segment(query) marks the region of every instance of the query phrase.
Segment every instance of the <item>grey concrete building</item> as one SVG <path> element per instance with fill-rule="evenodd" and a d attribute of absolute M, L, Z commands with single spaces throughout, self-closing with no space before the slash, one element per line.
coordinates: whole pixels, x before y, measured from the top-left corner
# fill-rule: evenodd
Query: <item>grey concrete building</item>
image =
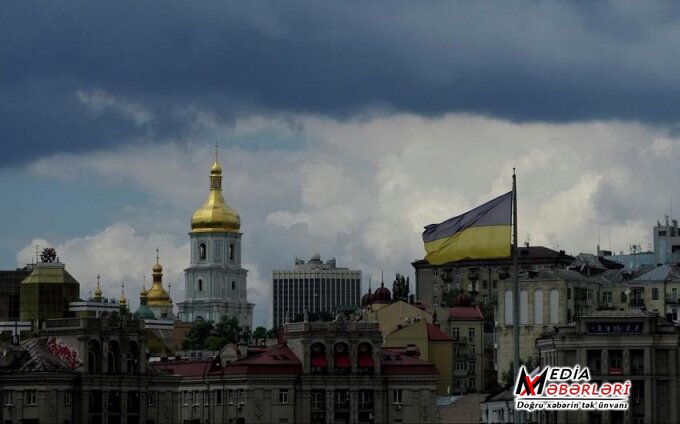
<path fill-rule="evenodd" d="M 628 411 L 578 411 L 540 412 L 538 418 L 540 423 L 623 423 L 627 424 L 658 423 L 671 423 L 680 421 L 680 406 L 677 401 L 679 386 L 679 363 L 680 329 L 656 314 L 638 310 L 620 311 L 598 311 L 577 317 L 574 325 L 556 328 L 554 332 L 537 339 L 536 346 L 540 354 L 541 366 L 573 366 L 577 364 L 588 367 L 593 381 L 620 382 L 630 380 L 632 384 Z"/>
<path fill-rule="evenodd" d="M 347 268 L 337 267 L 335 259 L 330 259 L 324 263 L 317 252 L 308 262 L 296 258 L 293 270 L 275 270 L 272 274 L 272 321 L 275 329 L 286 323 L 286 317 L 292 319 L 305 312 L 323 312 L 334 314 L 340 307 L 355 310 L 360 307 L 361 283 L 361 271 Z"/>
<path fill-rule="evenodd" d="M 465 260 L 453 262 L 442 265 L 431 265 L 424 260 L 417 260 L 411 264 L 415 268 L 416 286 L 416 299 L 428 305 L 440 305 L 445 292 L 461 290 L 471 295 L 474 301 L 480 303 L 495 303 L 498 283 L 510 276 L 512 265 L 512 258 L 503 258 L 501 259 L 477 260 Z M 519 263 L 520 272 L 524 272 L 538 266 L 546 268 L 565 268 L 572 262 L 573 257 L 566 255 L 564 251 L 556 251 L 542 246 L 525 246 L 520 248 Z"/>

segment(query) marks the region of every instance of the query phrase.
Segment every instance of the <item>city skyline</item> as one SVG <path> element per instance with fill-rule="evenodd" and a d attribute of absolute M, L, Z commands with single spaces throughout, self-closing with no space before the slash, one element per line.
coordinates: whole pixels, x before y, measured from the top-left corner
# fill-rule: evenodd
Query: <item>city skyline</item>
<path fill-rule="evenodd" d="M 248 270 L 249 298 L 255 305 L 255 326 L 268 321 L 271 271 L 287 266 L 296 256 L 307 259 L 316 251 L 364 274 L 362 290 L 384 270 L 387 285 L 397 272 L 413 277 L 411 262 L 424 256 L 420 235 L 424 226 L 454 216 L 509 190 L 513 166 L 518 174 L 520 240 L 574 254 L 595 251 L 597 243 L 618 252 L 633 244 L 649 245 L 652 226 L 671 210 L 680 178 L 673 170 L 680 159 L 677 128 L 675 35 L 679 16 L 675 7 L 634 4 L 594 5 L 513 3 L 509 5 L 396 3 L 389 11 L 370 5 L 329 4 L 332 15 L 310 3 L 289 8 L 204 3 L 203 7 L 164 6 L 164 15 L 153 2 L 135 9 L 122 7 L 107 17 L 98 7 L 72 3 L 49 5 L 5 4 L 1 18 L 4 95 L 0 99 L 0 133 L 4 152 L 0 159 L 0 195 L 3 199 L 0 250 L 0 269 L 12 269 L 30 261 L 37 244 L 51 244 L 81 285 L 83 297 L 93 290 L 99 273 L 109 296 L 118 296 L 122 280 L 134 308 L 144 273 L 149 280 L 157 246 L 174 302 L 183 299 L 184 270 L 189 264 L 188 234 L 191 214 L 204 200 L 215 142 L 219 145 L 226 201 L 242 214 L 243 266 Z M 29 36 L 25 28 L 40 28 Z"/>

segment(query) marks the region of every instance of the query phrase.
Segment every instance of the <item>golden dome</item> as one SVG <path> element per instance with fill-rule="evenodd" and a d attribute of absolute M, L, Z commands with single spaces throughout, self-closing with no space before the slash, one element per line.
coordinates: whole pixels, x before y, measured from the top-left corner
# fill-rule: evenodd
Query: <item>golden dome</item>
<path fill-rule="evenodd" d="M 170 297 L 167 291 L 163 288 L 162 281 L 162 267 L 159 263 L 157 255 L 157 261 L 153 268 L 153 282 L 151 288 L 145 293 L 148 300 L 147 304 L 150 306 L 165 306 L 170 305 Z"/>
<path fill-rule="evenodd" d="M 139 294 L 140 298 L 144 297 L 145 298 L 147 297 L 147 293 L 148 293 L 146 289 L 144 288 L 146 287 L 143 287 Z"/>
<path fill-rule="evenodd" d="M 101 276 L 97 275 L 97 287 L 94 293 L 95 295 L 95 299 L 99 300 L 100 299 L 102 298 L 103 292 L 101 289 L 100 284 L 100 277 Z"/>
<path fill-rule="evenodd" d="M 127 300 L 123 294 L 119 300 L 119 304 L 124 306 L 125 305 L 127 304 Z"/>
<path fill-rule="evenodd" d="M 222 169 L 216 157 L 210 171 L 210 191 L 207 199 L 203 206 L 195 211 L 192 217 L 191 226 L 193 232 L 238 232 L 240 229 L 240 216 L 236 211 L 227 205 L 223 197 L 221 188 L 222 176 Z"/>

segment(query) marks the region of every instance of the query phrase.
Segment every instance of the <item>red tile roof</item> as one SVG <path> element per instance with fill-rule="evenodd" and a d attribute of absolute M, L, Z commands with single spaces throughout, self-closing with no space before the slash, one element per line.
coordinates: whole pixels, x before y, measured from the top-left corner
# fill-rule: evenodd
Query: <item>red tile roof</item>
<path fill-rule="evenodd" d="M 208 358 L 204 359 L 184 359 L 149 363 L 149 367 L 155 370 L 171 374 L 179 375 L 184 377 L 199 376 L 204 376 L 212 372 L 219 370 L 220 366 L 217 358 Z"/>
<path fill-rule="evenodd" d="M 449 308 L 449 320 L 483 320 L 483 315 L 481 311 L 478 306 L 456 306 Z"/>
<path fill-rule="evenodd" d="M 302 374 L 302 367 L 300 362 L 294 353 L 284 344 L 278 344 L 263 352 L 233 362 L 224 366 L 221 371 L 223 374 L 234 375 L 297 375 Z"/>
<path fill-rule="evenodd" d="M 452 339 L 446 334 L 434 325 L 430 323 L 426 323 L 427 333 L 428 337 L 428 341 L 452 341 Z"/>
<path fill-rule="evenodd" d="M 438 372 L 434 365 L 414 357 L 405 355 L 403 349 L 391 349 L 383 348 L 381 351 L 381 367 L 383 375 L 438 375 Z"/>

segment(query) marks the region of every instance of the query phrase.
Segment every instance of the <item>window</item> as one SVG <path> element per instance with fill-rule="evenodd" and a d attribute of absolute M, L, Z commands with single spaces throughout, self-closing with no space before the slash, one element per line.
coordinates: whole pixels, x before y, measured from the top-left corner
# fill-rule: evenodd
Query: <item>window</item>
<path fill-rule="evenodd" d="M 148 392 L 147 395 L 147 405 L 150 406 L 156 406 L 156 392 Z"/>
<path fill-rule="evenodd" d="M 14 401 L 14 393 L 12 392 L 5 392 L 3 397 L 3 401 L 4 405 L 8 406 L 13 405 Z"/>
<path fill-rule="evenodd" d="M 183 392 L 183 405 L 186 406 L 190 403 L 192 402 L 192 401 L 190 397 L 191 394 L 192 393 L 184 391 L 186 392 Z"/>
<path fill-rule="evenodd" d="M 475 328 L 469 328 L 469 333 L 468 331 L 469 338 L 472 342 L 474 340 L 475 336 Z"/>
<path fill-rule="evenodd" d="M 209 405 L 209 392 L 206 390 L 205 390 L 201 392 L 202 402 L 203 400 L 204 405 Z M 199 403 L 201 402 L 196 402 Z"/>
<path fill-rule="evenodd" d="M 495 289 L 497 288 L 498 280 L 493 280 L 492 283 L 492 288 Z"/>
<path fill-rule="evenodd" d="M 72 400 L 71 393 L 67 392 L 65 392 L 64 395 L 64 406 L 68 407 L 71 406 L 72 402 Z"/>
<path fill-rule="evenodd" d="M 320 390 L 313 390 L 311 394 L 311 405 L 312 409 L 317 410 L 321 410 L 325 409 L 325 404 L 324 406 L 325 401 L 324 397 L 324 391 Z"/>
<path fill-rule="evenodd" d="M 433 305 L 438 305 L 439 303 L 439 301 L 438 296 L 433 296 Z"/>
<path fill-rule="evenodd" d="M 459 328 L 453 328 L 451 331 L 451 335 L 454 340 L 458 340 L 459 336 Z"/>
<path fill-rule="evenodd" d="M 348 408 L 349 406 L 349 391 L 347 390 L 336 390 L 335 393 L 335 404 L 336 408 Z"/>
<path fill-rule="evenodd" d="M 199 260 L 206 260 L 207 255 L 206 254 L 206 245 L 203 243 L 202 242 L 199 246 Z"/>
<path fill-rule="evenodd" d="M 626 294 L 625 292 L 621 292 L 621 297 L 620 295 L 621 301 L 621 302 L 625 302 L 627 301 L 626 298 Z"/>
<path fill-rule="evenodd" d="M 567 288 L 567 299 L 570 300 L 571 298 L 571 288 Z"/>
<path fill-rule="evenodd" d="M 243 389 L 238 389 L 238 399 L 240 404 L 244 404 L 245 402 L 245 390 Z"/>
<path fill-rule="evenodd" d="M 203 291 L 203 282 L 200 278 L 198 281 L 198 291 Z"/>
<path fill-rule="evenodd" d="M 30 405 L 36 405 L 37 401 L 37 394 L 36 390 L 29 390 L 24 392 L 25 396 L 25 404 Z"/>
<path fill-rule="evenodd" d="M 233 261 L 234 259 L 234 244 L 230 244 L 229 247 L 229 259 Z"/>
<path fill-rule="evenodd" d="M 466 371 L 466 363 L 463 361 L 456 361 L 456 370 L 459 371 Z"/>
<path fill-rule="evenodd" d="M 483 289 L 488 289 L 488 280 L 483 280 Z"/>
<path fill-rule="evenodd" d="M 402 404 L 403 395 L 402 390 L 403 389 L 394 389 L 393 392 L 393 403 L 396 404 Z"/>
<path fill-rule="evenodd" d="M 468 388 L 474 390 L 476 386 L 476 379 L 474 378 L 469 378 L 468 381 Z"/>
<path fill-rule="evenodd" d="M 216 262 L 222 262 L 223 260 L 222 255 L 223 257 L 222 250 L 222 241 L 218 240 L 217 239 L 214 243 L 213 261 Z"/>
<path fill-rule="evenodd" d="M 360 390 L 359 393 L 359 408 L 362 409 L 369 409 L 373 408 L 373 391 L 371 390 Z"/>
<path fill-rule="evenodd" d="M 286 404 L 288 403 L 288 390 L 286 389 L 280 389 L 279 392 L 279 403 Z"/>
<path fill-rule="evenodd" d="M 602 292 L 602 302 L 605 303 L 612 303 L 612 292 L 606 291 L 604 292 Z"/>
<path fill-rule="evenodd" d="M 232 290 L 235 290 L 236 288 L 236 282 L 234 281 L 232 281 Z"/>
<path fill-rule="evenodd" d="M 433 268 L 433 274 L 434 276 L 438 276 L 438 270 L 437 268 Z"/>
<path fill-rule="evenodd" d="M 214 391 L 215 395 L 215 404 L 217 405 L 221 405 L 223 402 L 223 394 L 222 390 L 216 390 Z"/>
<path fill-rule="evenodd" d="M 652 300 L 658 300 L 659 298 L 659 292 L 658 288 L 652 288 Z"/>

